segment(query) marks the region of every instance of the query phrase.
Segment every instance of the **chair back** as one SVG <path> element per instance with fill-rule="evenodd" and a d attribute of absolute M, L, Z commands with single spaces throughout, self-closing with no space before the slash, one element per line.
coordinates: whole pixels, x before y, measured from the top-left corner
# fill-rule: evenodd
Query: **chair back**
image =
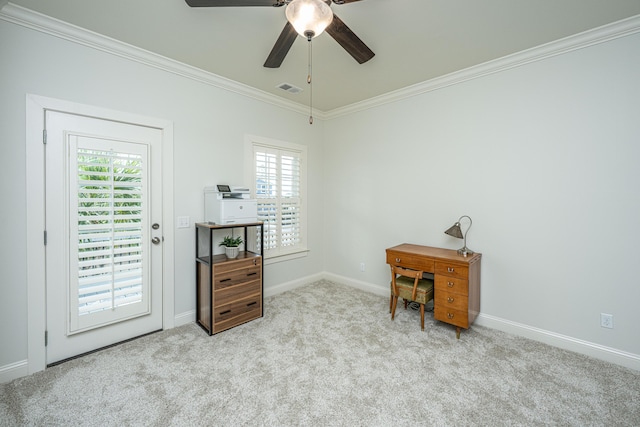
<path fill-rule="evenodd" d="M 396 280 L 398 276 L 403 276 L 414 279 L 414 283 L 412 293 L 412 299 L 415 300 L 416 299 L 417 287 L 419 282 L 423 275 L 423 272 L 418 270 L 413 270 L 391 265 L 392 285 L 392 291 L 395 296 L 399 296 L 398 291 L 396 284 Z"/>

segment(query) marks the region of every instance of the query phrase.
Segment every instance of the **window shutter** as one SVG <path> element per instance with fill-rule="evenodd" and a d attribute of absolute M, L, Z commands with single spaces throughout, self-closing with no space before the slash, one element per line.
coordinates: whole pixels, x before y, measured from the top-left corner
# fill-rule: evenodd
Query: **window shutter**
<path fill-rule="evenodd" d="M 70 298 L 72 313 L 70 332 L 76 331 L 110 322 L 116 311 L 126 306 L 131 306 L 126 315 L 133 315 L 136 310 L 147 311 L 143 275 L 143 209 L 146 209 L 144 179 L 145 172 L 143 155 L 78 147 L 75 151 L 73 174 L 70 178 L 71 204 L 70 215 L 72 238 L 70 243 L 71 279 L 72 294 Z M 135 309 L 132 305 L 142 303 L 140 309 Z"/>
<path fill-rule="evenodd" d="M 256 196 L 258 204 L 258 219 L 265 222 L 264 237 L 265 254 L 267 257 L 287 254 L 306 250 L 306 243 L 304 237 L 304 218 L 302 200 L 302 167 L 303 157 L 300 152 L 273 147 L 254 144 L 255 182 Z"/>

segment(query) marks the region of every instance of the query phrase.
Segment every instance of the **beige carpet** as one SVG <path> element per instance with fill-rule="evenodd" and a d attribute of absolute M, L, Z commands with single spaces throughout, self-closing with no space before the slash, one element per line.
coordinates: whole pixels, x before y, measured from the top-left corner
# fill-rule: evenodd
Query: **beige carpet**
<path fill-rule="evenodd" d="M 205 426 L 334 426 L 475 425 L 490 426 L 513 425 L 640 426 L 640 372 L 632 370 L 475 325 L 456 340 L 453 327 L 435 321 L 427 314 L 424 333 L 419 330 L 419 311 L 400 310 L 393 323 L 388 313 L 388 299 L 330 282 L 320 282 L 265 299 L 265 317 L 211 337 L 193 324 L 154 334 L 47 369 L 48 370 L 0 386 L 0 425 L 5 426 Z"/>

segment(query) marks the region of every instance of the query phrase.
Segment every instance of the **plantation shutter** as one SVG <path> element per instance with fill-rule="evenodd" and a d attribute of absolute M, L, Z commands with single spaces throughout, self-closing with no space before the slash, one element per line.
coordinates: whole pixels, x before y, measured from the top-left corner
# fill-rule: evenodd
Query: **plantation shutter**
<path fill-rule="evenodd" d="M 267 257 L 282 255 L 306 250 L 304 236 L 301 187 L 302 183 L 302 175 L 301 171 L 303 158 L 300 152 L 273 147 L 254 144 L 255 184 L 258 207 L 258 219 L 265 222 L 264 233 L 264 250 Z"/>
<path fill-rule="evenodd" d="M 134 144 L 118 147 L 119 143 L 76 136 L 70 143 L 69 216 L 71 234 L 69 248 L 70 259 L 69 304 L 71 311 L 69 333 L 74 333 L 149 313 L 149 281 L 143 252 L 149 251 L 144 212 L 148 209 L 147 194 L 147 156 L 146 147 Z"/>

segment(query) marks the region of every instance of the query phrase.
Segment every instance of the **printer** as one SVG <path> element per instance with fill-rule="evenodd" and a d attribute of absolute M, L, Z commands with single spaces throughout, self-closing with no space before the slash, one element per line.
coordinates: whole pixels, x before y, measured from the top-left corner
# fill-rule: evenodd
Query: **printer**
<path fill-rule="evenodd" d="M 232 187 L 228 185 L 217 185 L 216 187 L 204 187 L 204 221 L 221 225 L 249 223 L 257 221 L 257 201 L 250 198 L 250 189 L 243 187 Z"/>

